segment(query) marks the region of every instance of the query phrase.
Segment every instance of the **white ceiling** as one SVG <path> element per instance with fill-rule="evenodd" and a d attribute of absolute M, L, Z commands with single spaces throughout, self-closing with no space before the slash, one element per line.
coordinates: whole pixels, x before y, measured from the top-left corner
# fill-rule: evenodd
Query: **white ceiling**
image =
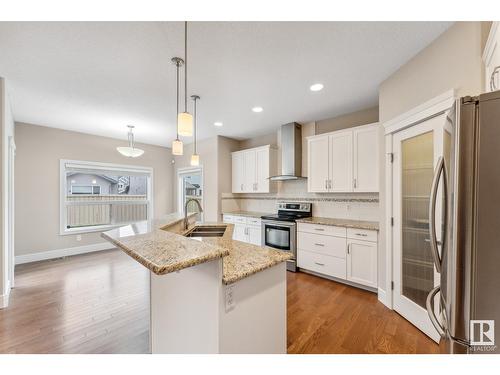
<path fill-rule="evenodd" d="M 377 105 L 379 84 L 449 27 L 449 22 L 196 22 L 188 24 L 188 93 L 201 95 L 198 107 L 199 139 L 218 134 L 241 139 L 271 132 L 283 124 L 291 121 L 304 122 L 328 118 Z M 39 22 L 0 22 L 0 76 L 7 78 L 14 117 L 18 121 L 123 139 L 126 139 L 126 124 L 136 124 L 136 141 L 168 146 L 175 135 L 175 69 L 170 60 L 172 56 L 183 56 L 183 22 L 67 22 L 61 23 Z M 325 84 L 321 92 L 309 92 L 309 85 L 318 82 Z M 264 112 L 255 114 L 250 110 L 255 106 L 263 106 Z M 212 125 L 217 120 L 225 125 L 219 129 Z"/>

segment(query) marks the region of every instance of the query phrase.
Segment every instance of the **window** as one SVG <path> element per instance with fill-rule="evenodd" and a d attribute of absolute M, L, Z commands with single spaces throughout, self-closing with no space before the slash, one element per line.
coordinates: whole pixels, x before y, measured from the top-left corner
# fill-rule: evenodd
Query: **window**
<path fill-rule="evenodd" d="M 178 205 L 179 203 L 178 211 L 184 214 L 184 208 L 187 201 L 191 199 L 195 199 L 199 201 L 202 207 L 204 203 L 203 198 L 203 173 L 201 167 L 192 168 L 182 168 L 178 170 L 178 188 L 180 193 L 178 199 Z M 194 212 L 198 212 L 196 219 L 198 221 L 203 221 L 203 213 L 199 213 L 199 209 L 195 202 L 192 201 L 187 204 L 188 213 Z"/>
<path fill-rule="evenodd" d="M 61 160 L 60 165 L 60 234 L 81 233 L 106 230 L 118 226 L 140 221 L 149 220 L 152 216 L 151 188 L 152 184 L 152 172 L 151 168 L 81 161 Z"/>

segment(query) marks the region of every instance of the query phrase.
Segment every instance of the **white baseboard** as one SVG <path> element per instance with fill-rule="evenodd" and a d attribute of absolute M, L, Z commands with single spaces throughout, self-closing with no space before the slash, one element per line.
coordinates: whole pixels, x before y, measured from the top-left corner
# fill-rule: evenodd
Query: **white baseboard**
<path fill-rule="evenodd" d="M 11 281 L 7 281 L 6 291 L 4 294 L 0 295 L 0 309 L 8 307 L 10 294 L 11 289 L 10 282 Z"/>
<path fill-rule="evenodd" d="M 61 249 L 33 253 L 24 255 L 15 256 L 15 265 L 21 264 L 28 263 L 45 260 L 58 258 L 75 255 L 99 251 L 115 248 L 116 246 L 108 242 L 103 242 L 101 243 Z"/>
<path fill-rule="evenodd" d="M 392 309 L 392 305 L 391 307 L 387 298 L 387 292 L 380 288 L 379 287 L 377 292 L 378 296 L 378 300 L 390 309 Z"/>

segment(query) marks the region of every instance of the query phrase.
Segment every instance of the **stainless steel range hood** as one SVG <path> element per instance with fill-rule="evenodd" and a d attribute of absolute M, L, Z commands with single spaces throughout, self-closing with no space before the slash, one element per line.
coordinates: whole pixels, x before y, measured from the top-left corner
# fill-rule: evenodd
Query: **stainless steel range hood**
<path fill-rule="evenodd" d="M 281 127 L 281 174 L 268 178 L 272 181 L 281 181 L 303 179 L 301 171 L 302 167 L 302 145 L 301 126 L 296 123 L 289 123 Z"/>

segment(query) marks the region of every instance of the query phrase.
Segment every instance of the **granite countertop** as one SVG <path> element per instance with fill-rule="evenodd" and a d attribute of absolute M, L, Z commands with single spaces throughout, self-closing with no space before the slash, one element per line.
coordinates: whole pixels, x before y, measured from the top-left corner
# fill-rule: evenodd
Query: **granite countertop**
<path fill-rule="evenodd" d="M 245 211 L 234 211 L 232 212 L 224 212 L 223 215 L 228 215 L 241 216 L 255 218 L 261 218 L 261 216 L 270 215 L 272 214 L 270 213 L 261 212 Z"/>
<path fill-rule="evenodd" d="M 322 225 L 337 226 L 349 228 L 363 229 L 368 230 L 379 230 L 379 223 L 371 221 L 365 221 L 345 219 L 332 218 L 314 217 L 310 217 L 297 220 L 297 222 Z"/>
<path fill-rule="evenodd" d="M 223 237 L 205 237 L 200 240 L 182 236 L 194 227 L 192 223 L 188 230 L 182 230 L 183 217 L 177 214 L 172 214 L 153 222 L 152 226 L 145 222 L 141 222 L 118 228 L 102 233 L 102 237 L 109 241 L 157 275 L 163 275 L 219 258 L 223 258 L 223 272 L 222 283 L 230 284 L 284 261 L 292 258 L 292 254 L 267 247 L 262 247 L 233 240 L 232 237 L 234 225 L 230 224 L 216 223 L 201 223 L 202 226 L 227 226 Z M 196 214 L 191 214 L 191 218 Z"/>

